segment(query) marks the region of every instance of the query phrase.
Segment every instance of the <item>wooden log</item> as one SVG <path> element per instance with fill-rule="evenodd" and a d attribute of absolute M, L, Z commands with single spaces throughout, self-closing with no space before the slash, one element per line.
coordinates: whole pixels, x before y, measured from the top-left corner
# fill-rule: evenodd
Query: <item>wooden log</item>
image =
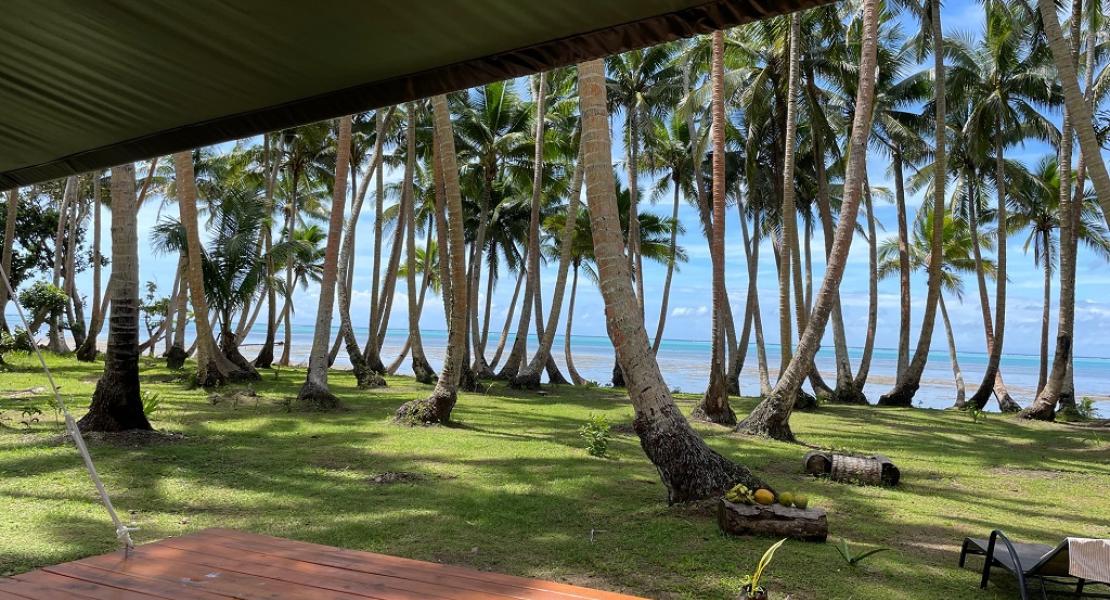
<path fill-rule="evenodd" d="M 807 473 L 816 476 L 828 476 L 834 481 L 867 485 L 896 486 L 900 479 L 900 470 L 890 459 L 882 455 L 862 457 L 822 451 L 812 451 L 807 453 L 803 459 L 803 467 Z"/>
<path fill-rule="evenodd" d="M 732 535 L 749 536 L 787 537 L 806 541 L 825 542 L 828 535 L 827 516 L 825 510 L 818 508 L 801 509 L 778 505 L 757 505 L 735 504 L 722 498 L 718 506 L 718 525 L 721 530 Z"/>

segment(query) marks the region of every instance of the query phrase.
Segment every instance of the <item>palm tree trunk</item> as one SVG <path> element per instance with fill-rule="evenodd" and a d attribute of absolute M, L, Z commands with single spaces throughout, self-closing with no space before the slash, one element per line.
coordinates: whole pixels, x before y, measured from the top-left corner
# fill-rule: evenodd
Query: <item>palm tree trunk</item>
<path fill-rule="evenodd" d="M 489 336 L 492 307 L 492 299 L 495 288 L 496 279 L 496 274 L 494 269 L 491 268 L 487 270 L 487 277 L 483 319 L 479 344 L 483 357 L 486 350 Z M 496 249 L 492 248 L 488 251 L 487 256 L 496 257 Z M 487 365 L 492 372 L 492 366 L 487 362 Z"/>
<path fill-rule="evenodd" d="M 564 352 L 565 362 L 573 384 L 576 385 L 587 385 L 587 380 L 580 375 L 574 364 L 572 354 L 573 318 L 577 288 L 579 268 L 579 262 L 577 258 L 574 261 L 572 281 L 564 337 Z"/>
<path fill-rule="evenodd" d="M 64 248 L 68 223 L 70 219 L 69 215 L 71 207 L 76 204 L 79 184 L 77 176 L 69 176 L 66 180 L 62 201 L 58 210 L 58 220 L 54 244 L 53 274 L 52 283 L 54 287 L 62 288 L 63 267 L 65 262 L 65 252 Z M 52 314 L 49 319 L 49 348 L 51 352 L 62 354 L 70 351 L 63 332 L 60 314 Z"/>
<path fill-rule="evenodd" d="M 640 439 L 642 448 L 655 466 L 668 492 L 668 499 L 671 503 L 695 500 L 718 495 L 738 483 L 757 488 L 765 485 L 746 468 L 722 457 L 700 439 L 675 405 L 652 352 L 634 291 L 624 252 L 624 243 L 617 206 L 606 101 L 603 61 L 596 60 L 580 65 L 579 85 L 588 203 L 601 290 L 606 309 L 607 328 L 629 386 L 630 397 L 635 413 L 633 425 Z"/>
<path fill-rule="evenodd" d="M 680 198 L 680 183 L 676 174 L 671 180 L 674 188 L 669 258 L 666 273 L 658 321 L 654 340 L 652 346 L 653 353 L 657 354 L 662 340 L 666 322 L 670 290 L 676 259 L 677 237 L 679 224 L 678 217 Z"/>
<path fill-rule="evenodd" d="M 11 276 L 11 267 L 19 204 L 19 190 L 14 188 L 8 191 L 5 218 L 5 227 L 2 251 L 0 255 L 0 266 L 6 275 Z M 10 299 L 6 285 L 0 291 L 0 331 L 9 332 L 9 327 L 6 321 L 5 313 L 7 304 Z M 99 290 L 99 271 L 100 263 L 98 259 L 94 264 L 94 282 L 95 289 Z M 94 258 L 99 258 L 99 228 L 96 228 Z M 96 223 L 99 227 L 99 207 L 98 205 Z"/>
<path fill-rule="evenodd" d="M 725 265 L 724 248 L 725 224 L 725 144 L 724 69 L 723 65 L 724 43 L 724 31 L 718 30 L 712 33 L 711 92 L 711 139 L 713 147 L 712 162 L 713 175 L 712 184 L 712 226 L 710 244 L 712 268 L 712 349 L 707 390 L 691 414 L 692 418 L 729 426 L 736 425 L 736 416 L 728 401 L 728 383 L 727 379 L 723 317 Z"/>
<path fill-rule="evenodd" d="M 1051 370 L 1035 401 L 1019 414 L 1024 418 L 1050 421 L 1055 419 L 1057 406 L 1067 393 L 1073 346 L 1077 235 L 1075 219 L 1066 217 L 1074 214 L 1075 208 L 1071 190 L 1071 174 L 1073 135 L 1079 136 L 1084 165 L 1090 163 L 1093 180 L 1095 171 L 1101 169 L 1105 179 L 1105 166 L 1097 149 L 1097 141 L 1093 150 L 1083 142 L 1084 135 L 1093 135 L 1090 109 L 1078 89 L 1074 54 L 1071 45 L 1063 38 L 1053 2 L 1038 1 L 1038 5 L 1065 94 L 1065 105 L 1059 147 L 1058 169 L 1060 184 L 1059 214 L 1063 216 L 1060 220 L 1060 257 L 1059 261 L 1060 287 L 1056 346 Z M 1095 186 L 1105 213 L 1107 196 Z"/>
<path fill-rule="evenodd" d="M 638 178 L 639 122 L 638 115 L 638 108 L 634 103 L 627 107 L 627 113 L 626 126 L 628 138 L 628 154 L 626 158 L 626 163 L 630 201 L 629 206 L 627 252 L 630 272 L 636 285 L 637 297 L 639 308 L 642 314 L 646 305 L 643 296 L 643 282 L 641 248 L 641 236 L 638 215 L 638 203 L 639 199 Z"/>
<path fill-rule="evenodd" d="M 375 215 L 373 239 L 374 251 L 370 309 L 367 339 L 364 348 L 365 361 L 371 370 L 382 372 L 384 366 L 380 357 L 381 341 L 377 336 L 381 319 L 380 295 L 382 247 L 384 216 L 384 163 L 380 144 L 383 144 L 387 126 L 395 110 L 392 106 L 384 116 L 379 109 L 376 115 L 376 148 L 375 153 L 379 158 L 364 179 L 364 185 L 368 184 L 372 175 L 376 185 L 375 200 Z"/>
<path fill-rule="evenodd" d="M 863 0 L 863 26 L 858 87 L 848 152 L 848 163 L 844 179 L 844 195 L 832 250 L 826 266 L 824 278 L 806 329 L 798 344 L 797 353 L 779 379 L 771 395 L 761 402 L 746 419 L 736 427 L 740 431 L 786 440 L 795 439 L 788 422 L 799 388 L 811 365 L 835 302 L 838 288 L 842 279 L 854 234 L 861 196 L 874 95 L 878 20 L 877 0 Z"/>
<path fill-rule="evenodd" d="M 482 191 L 478 225 L 473 243 L 474 257 L 470 265 L 470 279 L 468 285 L 470 289 L 469 303 L 471 311 L 469 327 L 470 334 L 468 342 L 473 347 L 474 355 L 472 370 L 478 378 L 494 378 L 496 375 L 490 367 L 484 356 L 484 347 L 478 319 L 479 300 L 478 296 L 479 292 L 483 259 L 483 253 L 486 249 L 486 238 L 487 226 L 490 216 L 491 197 L 494 175 L 494 168 L 487 168 L 485 176 L 485 184 Z M 487 288 L 487 308 L 490 299 Z M 493 274 L 492 267 L 489 274 Z"/>
<path fill-rule="evenodd" d="M 911 287 L 910 283 L 911 269 L 909 254 L 909 239 L 905 199 L 903 158 L 900 145 L 892 149 L 892 163 L 894 175 L 897 222 L 898 233 L 900 314 L 897 368 L 896 373 L 896 382 L 901 383 L 908 365 L 909 357 L 911 317 Z"/>
<path fill-rule="evenodd" d="M 1073 44 L 1064 38 L 1058 19 L 1055 4 L 1050 0 L 1037 0 L 1037 5 L 1040 12 L 1063 91 L 1065 104 L 1075 136 L 1078 138 L 1081 151 L 1105 218 L 1110 225 L 1110 176 L 1101 155 L 1101 147 L 1095 134 L 1092 108 L 1079 88 Z M 1070 349 L 1064 359 L 1070 357 Z"/>
<path fill-rule="evenodd" d="M 793 337 L 791 319 L 791 278 L 792 274 L 791 261 L 793 254 L 791 245 L 796 236 L 792 233 L 796 226 L 795 179 L 795 152 L 797 132 L 797 104 L 796 100 L 798 76 L 800 37 L 800 23 L 795 16 L 791 16 L 789 63 L 787 90 L 783 160 L 782 186 L 780 214 L 782 224 L 779 249 L 779 259 L 780 359 L 780 378 L 792 360 L 792 349 Z"/>
<path fill-rule="evenodd" d="M 180 262 L 179 268 L 181 283 L 178 295 L 173 299 L 176 304 L 173 342 L 167 354 L 167 367 L 171 369 L 179 369 L 183 366 L 187 356 L 185 348 L 185 332 L 188 316 L 189 275 L 187 269 L 187 260 L 183 257 Z"/>
<path fill-rule="evenodd" d="M 331 337 L 332 312 L 337 286 L 343 287 L 346 282 L 338 281 L 339 253 L 345 212 L 344 207 L 347 194 L 347 179 L 350 166 L 352 123 L 352 116 L 343 116 L 338 121 L 336 163 L 329 220 L 329 227 L 322 270 L 319 301 L 306 381 L 298 392 L 298 401 L 303 407 L 319 410 L 339 408 L 339 399 L 331 393 L 328 384 L 328 348 Z"/>
<path fill-rule="evenodd" d="M 878 306 L 878 269 L 876 221 L 874 213 L 873 202 L 869 181 L 865 180 L 864 185 L 864 199 L 868 222 L 869 280 L 869 297 L 867 330 L 858 372 L 855 377 L 853 387 L 862 397 L 868 376 L 874 349 L 877 326 Z"/>
<path fill-rule="evenodd" d="M 948 344 L 953 373 L 954 381 L 956 388 L 956 399 L 954 407 L 958 409 L 962 409 L 966 408 L 965 392 L 965 387 L 961 369 L 958 362 L 958 357 L 955 340 L 944 300 L 942 295 L 938 298 L 940 313 L 944 323 Z"/>
<path fill-rule="evenodd" d="M 498 374 L 498 378 L 510 380 L 520 374 L 521 366 L 525 361 L 529 323 L 532 316 L 531 311 L 538 283 L 540 207 L 544 169 L 543 140 L 546 94 L 546 73 L 540 73 L 538 85 L 535 90 L 536 118 L 534 134 L 534 167 L 528 244 L 526 254 L 525 267 L 527 271 L 527 278 L 525 286 L 525 301 L 522 307 L 514 344 L 504 367 Z"/>
<path fill-rule="evenodd" d="M 449 285 L 444 281 L 444 296 L 450 296 L 449 304 L 448 339 L 444 364 L 432 394 L 426 399 L 407 402 L 398 409 L 396 415 L 397 421 L 410 424 L 448 423 L 456 402 L 460 377 L 467 345 L 466 333 L 468 312 L 467 301 L 467 286 L 461 193 L 453 132 L 446 96 L 439 95 L 432 98 L 434 118 L 435 169 L 442 181 L 444 194 L 436 194 L 437 202 L 445 205 L 447 244 L 445 257 L 449 265 Z"/>
<path fill-rule="evenodd" d="M 295 291 L 297 277 L 294 272 L 294 265 L 292 260 L 286 260 L 286 266 L 284 304 L 282 312 L 283 330 L 283 346 L 281 355 L 279 359 L 279 366 L 289 366 L 292 344 L 292 325 L 291 321 L 292 305 L 292 298 Z M 296 221 L 296 215 L 298 208 L 298 195 L 299 169 L 291 168 L 289 177 L 291 190 L 285 211 L 285 225 L 286 243 L 292 243 Z"/>
<path fill-rule="evenodd" d="M 102 304 L 102 259 L 101 248 L 102 228 L 101 173 L 93 173 L 93 209 L 92 274 L 93 296 L 90 304 L 91 312 L 90 324 L 83 344 L 76 350 L 76 359 L 85 362 L 92 362 L 96 357 L 98 353 L 97 339 L 103 326 L 104 314 Z M 0 314 L 4 306 L 0 303 Z"/>
<path fill-rule="evenodd" d="M 553 361 L 551 351 L 556 334 L 566 288 L 567 275 L 573 255 L 573 240 L 577 221 L 579 200 L 583 178 L 582 154 L 580 147 L 577 162 L 573 171 L 571 187 L 569 191 L 567 211 L 560 242 L 560 257 L 556 281 L 546 325 L 542 329 L 538 349 L 525 369 L 516 377 L 511 380 L 511 388 L 539 390 L 542 371 Z M 556 381 L 549 369 L 549 377 L 554 384 Z M 537 301 L 537 319 L 540 305 Z"/>
<path fill-rule="evenodd" d="M 1001 392 L 997 398 L 1002 412 L 1016 412 L 1020 409 L 1005 390 L 1005 386 L 998 379 L 1004 339 L 1005 327 L 1007 276 L 1007 222 L 1006 189 L 1004 167 L 1004 148 L 1000 130 L 994 134 L 995 164 L 995 185 L 997 192 L 997 257 L 996 298 L 994 334 L 988 341 L 989 357 L 983 380 L 975 394 L 969 399 L 969 403 L 981 410 L 987 403 L 992 393 L 1001 386 Z M 1000 119 L 996 127 L 1003 126 Z"/>
<path fill-rule="evenodd" d="M 916 348 L 901 380 L 896 383 L 893 389 L 880 397 L 878 405 L 910 407 L 918 389 L 928 359 L 940 293 L 941 279 L 943 231 L 946 197 L 945 193 L 946 163 L 946 114 L 945 75 L 940 0 L 928 0 L 929 5 L 931 29 L 930 33 L 934 56 L 934 101 L 935 123 L 933 200 L 933 228 L 930 243 L 931 250 L 928 263 L 928 285 L 921 329 Z"/>
<path fill-rule="evenodd" d="M 764 397 L 768 396 L 772 390 L 770 382 L 766 352 L 758 294 L 759 242 L 755 239 L 750 239 L 746 219 L 740 219 L 741 231 L 749 266 L 749 302 L 751 307 L 753 327 L 755 334 L 758 369 L 758 375 L 760 386 L 760 395 Z M 753 217 L 755 229 L 758 229 L 758 213 Z"/>
<path fill-rule="evenodd" d="M 394 376 L 407 357 L 409 352 L 412 347 L 412 334 L 406 336 L 406 339 L 398 355 L 393 362 L 386 366 L 386 374 Z M 429 274 L 426 269 L 431 267 L 425 267 L 420 288 L 419 297 L 416 309 L 416 319 L 418 323 L 423 309 L 427 291 L 429 287 Z M 428 236 L 427 241 L 426 248 L 430 248 L 433 230 L 430 227 L 427 231 Z M 429 256 L 430 252 L 426 252 L 425 256 Z"/>
<path fill-rule="evenodd" d="M 538 276 L 534 299 L 534 323 L 536 330 L 536 337 L 541 343 L 545 336 L 546 330 L 544 324 L 544 320 L 542 294 L 542 284 L 539 283 L 539 278 Z M 553 385 L 564 385 L 569 383 L 561 373 L 552 355 L 549 350 L 546 361 L 543 364 L 543 370 L 547 373 L 549 383 Z M 532 361 L 527 361 L 528 365 Z"/>
<path fill-rule="evenodd" d="M 134 164 L 112 167 L 112 196 L 113 216 L 111 228 L 112 248 L 112 285 L 116 291 L 112 306 L 104 371 L 96 386 L 88 412 L 77 424 L 81 431 L 97 431 L 152 430 L 151 426 L 144 413 L 140 392 L 138 334 L 139 323 L 138 240 Z"/>
<path fill-rule="evenodd" d="M 69 298 L 69 306 L 72 312 L 70 319 L 70 328 L 74 341 L 74 345 L 78 348 L 83 347 L 86 337 L 83 303 L 76 286 L 76 275 L 75 260 L 78 242 L 77 233 L 81 225 L 88 216 L 88 204 L 79 200 L 72 210 L 73 216 L 69 224 L 66 247 L 65 284 L 65 290 Z"/>
<path fill-rule="evenodd" d="M 1052 266 L 1052 261 L 1050 249 L 1052 243 L 1050 229 L 1039 233 L 1042 237 L 1043 255 L 1042 253 L 1043 285 L 1044 294 L 1043 296 L 1039 369 L 1037 389 L 1038 397 L 1046 384 L 1048 373 L 1048 341 L 1050 329 Z"/>
<path fill-rule="evenodd" d="M 406 162 L 402 195 L 402 220 L 398 224 L 398 228 L 404 224 L 406 228 L 406 278 L 408 302 L 408 316 L 409 336 L 412 359 L 411 365 L 416 379 L 421 383 L 430 384 L 438 377 L 428 361 L 424 352 L 419 325 L 420 312 L 417 305 L 415 226 L 416 219 L 415 214 L 414 182 L 416 163 L 416 126 L 415 103 L 409 102 L 408 107 L 408 122 L 406 130 Z"/>
<path fill-rule="evenodd" d="M 211 326 L 203 279 L 202 250 L 197 223 L 196 198 L 197 194 L 192 151 L 184 151 L 174 154 L 174 161 L 180 219 L 186 234 L 186 257 L 188 286 L 191 295 L 198 346 L 197 351 L 197 384 L 203 387 L 222 385 L 228 381 L 258 379 L 257 373 L 243 370 L 229 361 L 217 347 Z M 119 298 L 112 297 L 113 313 Z M 114 280 L 110 280 L 109 286 L 116 289 Z"/>
<path fill-rule="evenodd" d="M 802 261 L 797 227 L 795 222 L 792 228 L 792 237 L 790 241 L 791 261 L 791 272 L 793 280 L 794 310 L 797 327 L 800 337 L 808 325 L 808 313 L 806 307 L 805 293 L 802 275 Z M 819 398 L 826 401 L 834 395 L 834 391 L 826 384 L 815 363 L 811 367 L 807 376 L 814 393 L 814 397 L 800 389 L 796 401 L 795 408 L 806 410 L 817 408 Z"/>
<path fill-rule="evenodd" d="M 403 221 L 397 220 L 389 260 L 386 270 L 383 289 L 381 293 L 381 303 L 378 310 L 379 322 L 377 331 L 371 333 L 378 355 L 387 332 L 392 310 L 401 256 L 401 252 L 404 246 L 404 236 L 406 228 Z"/>
<path fill-rule="evenodd" d="M 272 255 L 273 237 L 273 225 L 267 220 L 262 232 L 265 265 L 267 306 L 266 337 L 253 363 L 255 369 L 272 368 L 277 329 L 276 266 Z M 266 176 L 265 200 L 267 209 L 267 215 L 272 217 L 274 210 L 274 195 L 276 187 L 276 180 L 279 169 L 279 162 L 274 157 L 272 136 L 268 133 L 263 136 L 264 165 Z"/>
<path fill-rule="evenodd" d="M 518 275 L 513 294 L 502 330 L 499 338 L 498 345 L 490 363 L 491 369 L 495 368 L 499 362 L 501 357 L 509 335 L 519 296 L 526 274 L 526 270 L 522 269 Z"/>

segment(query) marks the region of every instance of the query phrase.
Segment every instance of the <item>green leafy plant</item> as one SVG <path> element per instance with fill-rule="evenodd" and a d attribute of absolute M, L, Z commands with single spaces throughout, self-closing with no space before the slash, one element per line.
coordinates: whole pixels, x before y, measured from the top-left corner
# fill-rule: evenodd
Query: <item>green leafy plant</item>
<path fill-rule="evenodd" d="M 771 562 L 777 550 L 786 542 L 788 538 L 784 538 L 771 546 L 765 551 L 757 565 L 755 571 L 749 575 L 745 575 L 741 582 L 743 586 L 743 592 L 749 599 L 766 598 L 766 590 L 764 586 L 760 585 L 764 573 Z"/>
<path fill-rule="evenodd" d="M 21 413 L 22 418 L 20 422 L 27 430 L 31 429 L 32 425 L 40 421 L 39 417 L 42 415 L 42 411 L 38 406 L 28 405 L 22 408 Z"/>
<path fill-rule="evenodd" d="M 1080 418 L 1086 420 L 1097 419 L 1099 416 L 1099 412 L 1093 399 L 1089 397 L 1083 397 L 1076 405 L 1076 412 Z"/>
<path fill-rule="evenodd" d="M 14 332 L 0 331 L 0 354 L 10 352 L 29 352 L 33 351 L 33 342 L 26 330 L 22 328 L 18 328 Z"/>
<path fill-rule="evenodd" d="M 611 424 L 605 415 L 591 415 L 587 423 L 579 429 L 579 435 L 586 441 L 588 454 L 601 458 L 607 455 L 611 430 Z"/>
<path fill-rule="evenodd" d="M 987 417 L 987 413 L 983 410 L 976 407 L 970 407 L 966 410 L 969 416 L 974 423 L 978 424 L 986 421 Z"/>
<path fill-rule="evenodd" d="M 858 554 L 854 554 L 850 548 L 847 541 L 842 537 L 839 545 L 834 546 L 839 554 L 845 561 L 848 565 L 854 567 L 858 565 L 868 558 L 877 554 L 891 549 L 883 547 L 868 550 Z"/>
<path fill-rule="evenodd" d="M 151 415 L 159 409 L 161 400 L 160 396 L 157 392 L 153 392 L 144 390 L 141 394 L 144 415 L 149 418 Z"/>

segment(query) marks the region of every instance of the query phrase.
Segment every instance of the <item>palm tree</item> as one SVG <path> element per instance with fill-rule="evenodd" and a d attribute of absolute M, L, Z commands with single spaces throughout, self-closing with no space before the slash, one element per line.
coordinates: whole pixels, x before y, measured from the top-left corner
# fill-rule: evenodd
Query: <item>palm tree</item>
<path fill-rule="evenodd" d="M 437 375 L 428 362 L 424 352 L 419 327 L 418 295 L 416 283 L 416 253 L 415 236 L 416 232 L 415 195 L 413 182 L 415 177 L 416 161 L 416 104 L 411 102 L 407 106 L 408 120 L 406 130 L 406 160 L 401 199 L 402 204 L 401 209 L 403 222 L 406 229 L 406 255 L 405 276 L 407 288 L 408 304 L 409 338 L 412 355 L 411 365 L 416 378 L 420 383 L 430 384 L 436 379 Z"/>
<path fill-rule="evenodd" d="M 434 125 L 434 155 L 432 159 L 436 182 L 437 216 L 447 212 L 442 223 L 437 222 L 437 231 L 447 238 L 447 261 L 439 261 L 447 272 L 447 277 L 443 277 L 445 299 L 449 315 L 447 348 L 444 364 L 433 392 L 427 399 L 406 402 L 396 411 L 396 420 L 410 424 L 448 423 L 456 401 L 460 378 L 462 373 L 467 344 L 466 331 L 468 314 L 467 299 L 467 281 L 461 191 L 453 130 L 446 96 L 439 95 L 432 98 Z"/>
<path fill-rule="evenodd" d="M 808 322 L 797 347 L 797 352 L 780 376 L 772 393 L 759 404 L 748 417 L 736 426 L 739 431 L 786 440 L 795 439 L 788 422 L 801 384 L 812 368 L 813 361 L 835 302 L 838 288 L 842 279 L 855 228 L 864 182 L 865 165 L 875 87 L 874 77 L 878 39 L 878 0 L 865 0 L 862 5 L 862 33 L 860 69 L 854 116 L 848 151 L 848 164 L 844 179 L 844 191 L 839 220 L 821 288 L 817 296 Z"/>
<path fill-rule="evenodd" d="M 342 233 L 351 147 L 352 116 L 343 116 L 338 121 L 338 131 L 336 139 L 336 156 L 328 232 L 321 278 L 320 293 L 312 346 L 310 351 L 307 377 L 298 394 L 298 402 L 305 407 L 320 410 L 339 408 L 339 400 L 328 388 L 328 348 L 331 337 L 331 325 L 336 286 L 345 284 L 337 281 L 338 257 Z"/>
<path fill-rule="evenodd" d="M 993 279 L 998 273 L 996 263 L 988 259 L 977 260 L 973 255 L 973 249 L 976 244 L 981 244 L 988 250 L 994 248 L 992 236 L 981 236 L 981 240 L 975 241 L 967 222 L 954 216 L 949 212 L 944 216 L 941 270 L 941 280 L 942 290 L 951 294 L 962 301 L 963 293 L 963 275 L 981 272 L 985 277 Z M 932 213 L 922 210 L 915 221 L 907 254 L 912 272 L 925 272 L 929 263 L 931 248 L 930 233 L 932 229 Z M 901 236 L 884 240 L 878 247 L 878 263 L 877 275 L 879 279 L 885 279 L 901 273 Z M 958 365 L 954 338 L 942 295 L 938 303 L 946 329 L 954 376 L 957 386 L 956 407 L 963 408 L 965 404 L 962 374 Z"/>
<path fill-rule="evenodd" d="M 880 397 L 878 405 L 912 406 L 913 398 L 920 386 L 920 381 L 926 365 L 930 349 L 941 285 L 941 251 L 943 240 L 943 216 L 946 202 L 945 185 L 947 176 L 945 147 L 946 141 L 946 112 L 944 46 L 941 19 L 940 0 L 926 0 L 927 8 L 920 16 L 923 22 L 922 41 L 928 41 L 933 51 L 934 62 L 933 75 L 935 132 L 933 178 L 933 226 L 926 298 L 921 329 L 916 348 L 901 378 L 889 392 Z"/>
<path fill-rule="evenodd" d="M 723 310 L 725 267 L 724 246 L 725 224 L 725 140 L 724 75 L 724 33 L 719 30 L 712 33 L 712 66 L 711 70 L 712 90 L 712 121 L 711 132 L 713 153 L 712 158 L 712 233 L 710 243 L 713 277 L 712 304 L 713 308 L 712 347 L 708 387 L 700 403 L 694 409 L 691 417 L 723 425 L 735 426 L 736 416 L 728 401 L 728 385 L 726 371 L 725 341 L 722 320 L 719 316 Z"/>
<path fill-rule="evenodd" d="M 137 215 L 134 164 L 112 167 L 112 202 L 114 210 L 111 229 L 112 245 L 112 268 L 111 285 L 114 289 L 104 372 L 98 381 L 87 413 L 77 424 L 82 431 L 98 431 L 151 430 L 151 426 L 144 413 L 139 381 L 138 316 L 139 295 Z"/>
<path fill-rule="evenodd" d="M 987 22 L 984 40 L 976 47 L 954 39 L 945 50 L 954 61 L 948 72 L 953 96 L 967 98 L 972 102 L 965 128 L 974 155 L 987 155 L 987 148 L 978 146 L 988 140 L 994 155 L 994 185 L 997 195 L 998 269 L 995 323 L 992 329 L 987 322 L 989 359 L 982 383 L 969 402 L 981 410 L 995 389 L 1005 332 L 1007 251 L 1007 178 L 1004 148 L 1031 135 L 1051 142 L 1056 130 L 1039 112 L 1035 106 L 1048 106 L 1053 100 L 1054 81 L 1047 68 L 1047 51 L 1033 40 L 1034 27 L 1022 17 L 1026 14 L 1000 2 L 993 1 L 986 4 Z M 1007 402 L 1003 387 L 998 398 L 1003 410 L 1019 410 L 1015 403 Z M 989 308 L 984 310 L 989 322 Z"/>
<path fill-rule="evenodd" d="M 226 358 L 217 348 L 209 319 L 209 309 L 205 293 L 203 266 L 203 250 L 199 236 L 196 205 L 197 191 L 193 153 L 188 150 L 174 154 L 174 162 L 176 193 L 180 215 L 180 221 L 185 239 L 185 259 L 188 284 L 194 315 L 197 340 L 197 383 L 204 387 L 218 386 L 226 382 L 253 378 L 250 372 L 242 370 Z M 113 214 L 118 210 L 113 203 Z M 114 304 L 116 295 L 112 292 Z M 110 287 L 115 284 L 110 279 Z"/>
<path fill-rule="evenodd" d="M 1049 362 L 1048 357 L 1051 301 L 1051 284 L 1060 250 L 1057 232 L 1061 227 L 1060 196 L 1061 179 L 1056 155 L 1049 155 L 1042 158 L 1034 167 L 1030 177 L 1020 182 L 1020 187 L 1010 195 L 1011 214 L 1008 223 L 1012 233 L 1027 229 L 1028 234 L 1023 247 L 1027 253 L 1032 249 L 1034 264 L 1042 270 L 1044 295 L 1042 317 L 1039 376 L 1037 389 L 1038 395 L 1047 382 Z M 1082 201 L 1080 217 L 1075 234 L 1088 248 L 1104 258 L 1110 259 L 1110 239 L 1097 202 L 1092 194 L 1086 194 Z"/>
<path fill-rule="evenodd" d="M 650 347 L 624 251 L 613 172 L 603 65 L 601 61 L 592 61 L 579 65 L 579 93 L 581 105 L 584 166 L 590 219 L 601 290 L 606 309 L 607 328 L 616 350 L 621 369 L 629 384 L 630 398 L 635 412 L 634 425 L 643 449 L 658 471 L 668 491 L 668 500 L 672 503 L 689 501 L 718 495 L 738 483 L 759 487 L 763 484 L 747 468 L 730 461 L 714 451 L 700 439 L 675 405 Z"/>

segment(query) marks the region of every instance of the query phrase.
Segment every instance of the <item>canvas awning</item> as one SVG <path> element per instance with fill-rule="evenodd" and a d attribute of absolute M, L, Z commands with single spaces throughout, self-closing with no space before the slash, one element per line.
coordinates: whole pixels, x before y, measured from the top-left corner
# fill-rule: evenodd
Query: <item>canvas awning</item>
<path fill-rule="evenodd" d="M 261 133 L 535 72 L 821 4 L 827 0 L 324 0 L 313 2 L 286 0 L 7 0 L 0 23 L 0 190 Z"/>

